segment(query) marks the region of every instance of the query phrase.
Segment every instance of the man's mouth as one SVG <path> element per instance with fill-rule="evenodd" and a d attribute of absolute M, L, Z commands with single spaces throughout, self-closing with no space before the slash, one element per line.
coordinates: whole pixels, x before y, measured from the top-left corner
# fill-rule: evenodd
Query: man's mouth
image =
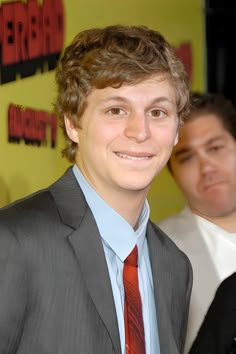
<path fill-rule="evenodd" d="M 147 160 L 151 158 L 152 156 L 153 155 L 145 154 L 137 154 L 133 155 L 135 154 L 130 155 L 125 153 L 116 152 L 116 155 L 124 159 L 132 160 L 136 161 L 143 160 Z"/>
<path fill-rule="evenodd" d="M 204 186 L 204 190 L 206 191 L 219 186 L 220 185 L 224 183 L 223 181 L 215 181 L 215 182 L 208 184 Z"/>

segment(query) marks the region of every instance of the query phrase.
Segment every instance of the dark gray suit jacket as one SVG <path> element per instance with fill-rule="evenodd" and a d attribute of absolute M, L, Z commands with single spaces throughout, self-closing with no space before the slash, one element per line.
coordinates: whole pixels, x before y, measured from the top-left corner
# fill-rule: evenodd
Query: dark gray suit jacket
<path fill-rule="evenodd" d="M 121 354 L 118 326 L 109 275 L 100 236 L 94 219 L 70 167 L 66 174 L 50 187 L 2 209 L 0 213 L 0 354 Z M 161 349 L 161 354 L 177 354 L 182 353 L 186 330 L 186 325 L 192 281 L 192 270 L 187 258 L 161 230 L 149 222 L 147 230 L 147 238 L 149 247 L 155 292 L 155 297 Z"/>

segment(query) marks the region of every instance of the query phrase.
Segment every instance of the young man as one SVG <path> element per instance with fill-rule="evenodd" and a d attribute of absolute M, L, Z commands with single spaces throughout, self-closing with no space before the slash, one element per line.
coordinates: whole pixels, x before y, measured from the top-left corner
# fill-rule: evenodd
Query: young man
<path fill-rule="evenodd" d="M 58 98 L 55 106 L 68 143 L 63 153 L 74 165 L 52 186 L 6 208 L 0 212 L 0 258 L 1 262 L 0 301 L 0 352 L 24 354 L 98 354 L 124 353 L 131 354 L 175 354 L 182 353 L 185 337 L 192 278 L 192 270 L 188 259 L 163 232 L 149 221 L 149 208 L 146 198 L 151 183 L 166 163 L 177 140 L 179 123 L 187 114 L 189 102 L 189 85 L 183 66 L 176 57 L 173 50 L 160 33 L 144 27 L 112 26 L 87 30 L 77 35 L 72 43 L 66 50 L 58 65 L 56 77 L 58 88 Z M 138 255 L 138 263 L 130 263 Z"/>
<path fill-rule="evenodd" d="M 209 95 L 193 94 L 192 99 L 192 111 L 179 133 L 179 142 L 175 147 L 168 163 L 169 169 L 177 184 L 185 196 L 188 206 L 177 215 L 171 217 L 161 222 L 160 226 L 189 257 L 193 267 L 193 288 L 190 305 L 190 310 L 185 352 L 187 353 L 197 333 L 217 288 L 222 281 L 236 270 L 235 256 L 236 252 L 236 128 L 236 110 L 230 101 L 219 95 Z"/>

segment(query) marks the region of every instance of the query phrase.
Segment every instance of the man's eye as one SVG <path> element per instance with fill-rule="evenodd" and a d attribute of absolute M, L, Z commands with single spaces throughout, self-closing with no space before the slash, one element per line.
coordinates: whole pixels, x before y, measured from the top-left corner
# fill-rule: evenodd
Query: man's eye
<path fill-rule="evenodd" d="M 125 113 L 123 109 L 122 111 L 122 109 L 117 107 L 112 107 L 114 108 L 111 108 L 106 112 L 112 115 L 120 115 Z"/>
<path fill-rule="evenodd" d="M 211 146 L 209 149 L 209 151 L 217 152 L 218 151 L 224 148 L 224 146 L 222 145 L 213 145 L 215 146 Z"/>
<path fill-rule="evenodd" d="M 152 110 L 147 114 L 151 117 L 156 118 L 161 118 L 165 116 L 165 112 L 159 109 L 154 109 Z"/>
<path fill-rule="evenodd" d="M 180 157 L 179 157 L 178 161 L 180 164 L 184 164 L 186 162 L 190 161 L 192 159 L 193 155 L 191 154 L 186 154 L 188 155 L 184 155 Z"/>

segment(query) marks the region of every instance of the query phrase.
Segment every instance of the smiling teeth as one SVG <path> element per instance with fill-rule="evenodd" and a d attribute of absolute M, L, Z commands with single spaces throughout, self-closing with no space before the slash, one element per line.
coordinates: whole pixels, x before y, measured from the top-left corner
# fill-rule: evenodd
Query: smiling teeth
<path fill-rule="evenodd" d="M 116 153 L 117 155 L 125 159 L 136 160 L 146 160 L 150 157 L 144 156 L 140 157 L 136 156 L 131 156 L 126 154 L 120 153 Z"/>

